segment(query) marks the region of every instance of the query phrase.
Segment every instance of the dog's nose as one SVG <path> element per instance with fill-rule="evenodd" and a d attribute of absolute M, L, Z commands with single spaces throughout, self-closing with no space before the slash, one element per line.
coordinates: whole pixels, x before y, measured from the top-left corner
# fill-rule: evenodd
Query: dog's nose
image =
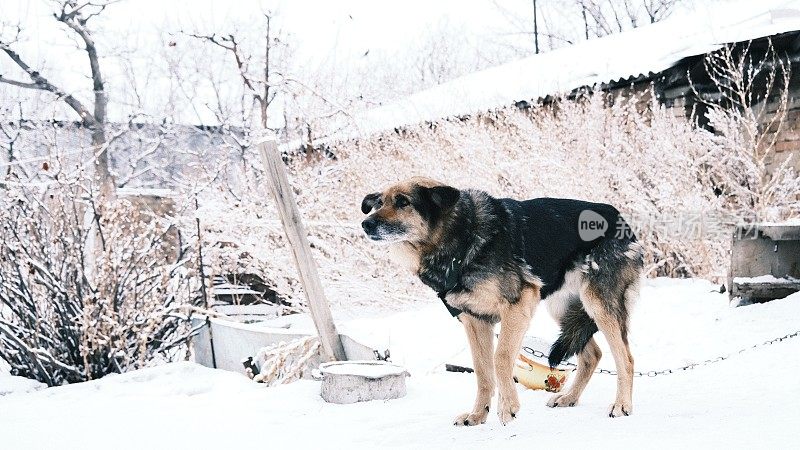
<path fill-rule="evenodd" d="M 376 231 L 377 225 L 377 221 L 371 218 L 367 219 L 365 219 L 362 223 L 362 227 L 367 234 L 372 234 Z"/>

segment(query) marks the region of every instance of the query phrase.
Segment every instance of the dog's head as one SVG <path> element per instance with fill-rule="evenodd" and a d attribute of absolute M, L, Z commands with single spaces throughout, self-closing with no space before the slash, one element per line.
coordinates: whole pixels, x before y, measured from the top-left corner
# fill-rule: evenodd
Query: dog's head
<path fill-rule="evenodd" d="M 362 227 L 369 238 L 375 241 L 382 241 L 390 243 L 405 241 L 410 242 L 430 242 L 435 231 L 445 215 L 450 211 L 459 199 L 460 190 L 426 178 L 414 178 L 392 185 L 383 191 L 369 194 L 364 197 L 361 206 L 362 213 L 370 215 L 362 222 Z"/>

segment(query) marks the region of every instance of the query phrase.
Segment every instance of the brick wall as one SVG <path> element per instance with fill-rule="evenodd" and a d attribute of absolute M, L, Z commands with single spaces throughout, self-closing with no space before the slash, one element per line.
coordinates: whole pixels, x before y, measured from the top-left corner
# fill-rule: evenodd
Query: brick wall
<path fill-rule="evenodd" d="M 800 172 L 800 104 L 795 101 L 790 101 L 789 110 L 780 130 L 777 134 L 773 150 L 767 158 L 768 171 L 772 172 L 778 167 L 788 158 L 792 158 L 791 164 L 799 174 Z M 797 94 L 800 94 L 799 88 Z"/>

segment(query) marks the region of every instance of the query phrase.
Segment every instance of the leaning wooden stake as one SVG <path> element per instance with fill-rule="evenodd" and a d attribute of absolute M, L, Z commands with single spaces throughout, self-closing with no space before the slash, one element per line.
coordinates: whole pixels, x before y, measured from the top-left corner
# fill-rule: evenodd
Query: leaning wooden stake
<path fill-rule="evenodd" d="M 329 360 L 345 361 L 346 357 L 342 343 L 333 321 L 328 301 L 324 293 L 301 219 L 287 175 L 285 167 L 274 140 L 268 140 L 259 144 L 259 149 L 270 186 L 284 230 L 292 251 L 314 323 L 320 337 L 322 348 L 323 357 Z"/>

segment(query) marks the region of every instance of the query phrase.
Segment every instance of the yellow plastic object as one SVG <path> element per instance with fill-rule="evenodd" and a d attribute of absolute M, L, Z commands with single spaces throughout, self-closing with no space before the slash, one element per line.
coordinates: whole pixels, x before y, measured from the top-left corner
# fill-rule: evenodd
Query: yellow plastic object
<path fill-rule="evenodd" d="M 558 367 L 551 370 L 546 362 L 539 362 L 535 356 L 523 349 L 519 354 L 514 367 L 513 374 L 516 380 L 521 384 L 530 389 L 534 389 L 545 390 L 549 392 L 559 392 L 566 383 L 572 370 Z"/>

